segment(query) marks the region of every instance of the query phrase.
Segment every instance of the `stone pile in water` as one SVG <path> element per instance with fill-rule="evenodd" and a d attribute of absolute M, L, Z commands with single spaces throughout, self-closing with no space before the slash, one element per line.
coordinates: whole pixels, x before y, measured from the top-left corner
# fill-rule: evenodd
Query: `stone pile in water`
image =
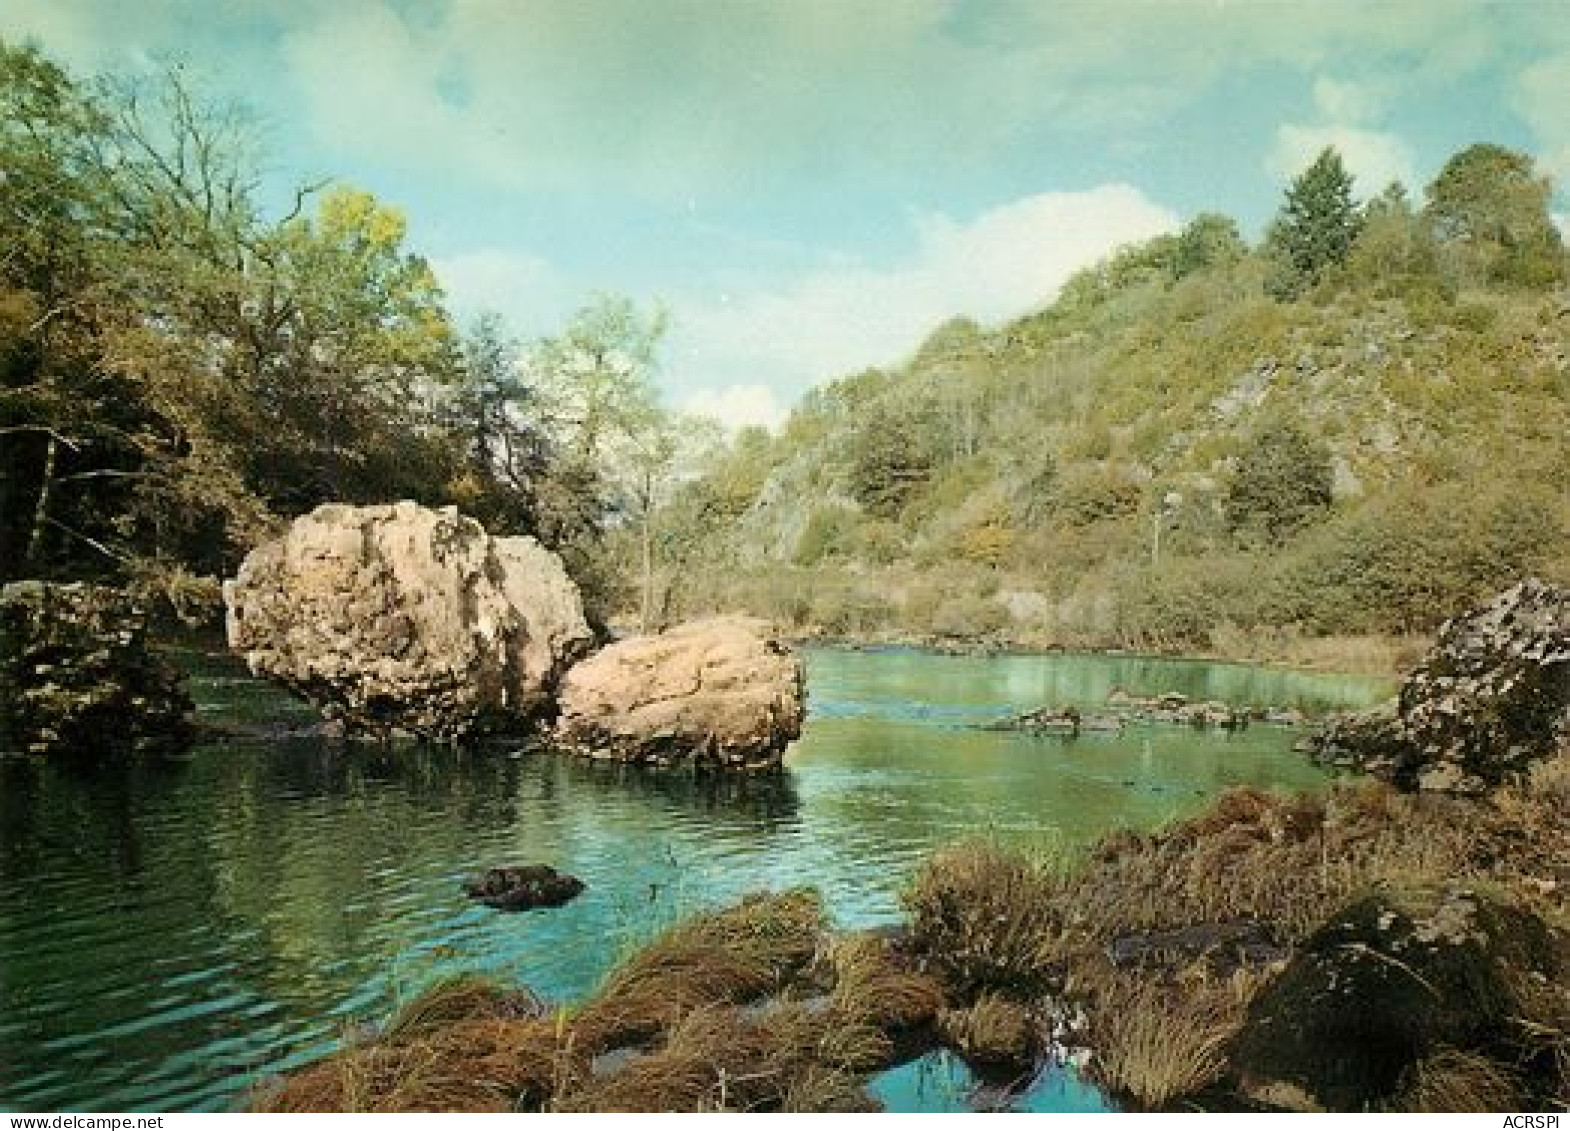
<path fill-rule="evenodd" d="M 24 581 L 6 585 L 0 592 L 0 746 L 11 751 L 52 756 L 101 757 L 181 745 L 192 737 L 191 702 L 177 670 L 147 646 L 147 613 L 137 602 L 118 590 L 102 586 Z"/>
<path fill-rule="evenodd" d="M 1510 588 L 1479 609 L 1444 623 L 1430 652 L 1404 682 L 1395 707 L 1332 718 L 1302 745 L 1319 761 L 1359 769 L 1405 788 L 1477 795 L 1524 775 L 1534 762 L 1551 757 L 1570 737 L 1570 590 L 1529 579 Z"/>

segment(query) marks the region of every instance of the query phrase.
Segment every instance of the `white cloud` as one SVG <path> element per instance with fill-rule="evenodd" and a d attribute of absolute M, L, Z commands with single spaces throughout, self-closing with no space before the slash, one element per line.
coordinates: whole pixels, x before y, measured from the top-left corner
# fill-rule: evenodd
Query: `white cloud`
<path fill-rule="evenodd" d="M 1355 179 L 1357 192 L 1365 198 L 1377 194 L 1392 180 L 1399 180 L 1410 188 L 1418 183 L 1414 157 L 1408 146 L 1395 134 L 1338 125 L 1307 125 L 1285 124 L 1278 129 L 1274 145 L 1265 162 L 1266 171 L 1284 182 L 1296 177 L 1327 147 L 1334 147 Z"/>
<path fill-rule="evenodd" d="M 1377 116 L 1380 110 L 1381 100 L 1376 92 L 1366 83 L 1338 80 L 1322 76 L 1314 82 L 1313 93 L 1315 104 L 1328 120 L 1340 122 L 1365 122 Z"/>
<path fill-rule="evenodd" d="M 1559 212 L 1555 212 L 1551 214 L 1553 221 L 1560 231 L 1565 237 L 1570 238 L 1570 213 Z"/>
<path fill-rule="evenodd" d="M 1540 144 L 1539 166 L 1554 177 L 1561 195 L 1570 191 L 1570 118 L 1566 114 L 1566 104 L 1570 97 L 1570 50 L 1547 57 L 1523 70 L 1517 80 L 1513 102 L 1517 111 L 1532 129 Z"/>
<path fill-rule="evenodd" d="M 731 433 L 750 426 L 759 426 L 772 430 L 777 429 L 784 421 L 787 411 L 773 390 L 767 385 L 754 383 L 732 385 L 715 389 L 697 389 L 687 394 L 677 407 L 684 412 L 717 420 Z"/>
<path fill-rule="evenodd" d="M 1016 200 L 965 223 L 937 214 L 915 218 L 915 249 L 901 262 L 881 267 L 848 265 L 821 269 L 784 286 L 727 296 L 686 295 L 673 301 L 676 322 L 667 382 L 672 387 L 722 388 L 731 384 L 764 385 L 789 398 L 826 379 L 902 360 L 942 321 L 962 313 L 990 323 L 1026 312 L 1050 300 L 1072 272 L 1099 259 L 1119 245 L 1175 229 L 1178 218 L 1127 185 L 1109 185 L 1081 192 L 1043 194 Z"/>
<path fill-rule="evenodd" d="M 538 256 L 496 248 L 482 248 L 432 259 L 431 265 L 459 316 L 465 319 L 486 311 L 503 315 L 514 332 L 532 336 L 555 330 L 570 312 L 571 291 L 550 264 Z"/>

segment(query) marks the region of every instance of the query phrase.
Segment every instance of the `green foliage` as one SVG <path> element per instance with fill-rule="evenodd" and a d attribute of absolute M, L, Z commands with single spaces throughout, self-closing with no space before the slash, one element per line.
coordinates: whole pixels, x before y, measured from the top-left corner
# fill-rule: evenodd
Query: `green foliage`
<path fill-rule="evenodd" d="M 736 491 L 689 584 L 709 607 L 727 602 L 810 622 L 926 637 L 997 635 L 1039 645 L 1204 649 L 1242 640 L 1304 640 L 1316 633 L 1416 632 L 1526 570 L 1562 574 L 1570 554 L 1562 496 L 1570 406 L 1562 374 L 1562 299 L 1494 274 L 1463 278 L 1456 266 L 1460 235 L 1415 210 L 1398 184 L 1354 209 L 1345 171 L 1329 152 L 1296 182 L 1266 253 L 1249 252 L 1226 217 L 1202 214 L 1178 232 L 1123 249 L 1072 277 L 1052 306 L 995 329 L 957 318 L 937 328 L 905 367 L 856 374 L 810 393 L 775 440 L 732 449 L 707 481 Z M 1265 285 L 1282 263 L 1297 273 L 1274 300 Z M 1160 554 L 1154 553 L 1157 509 L 1169 494 L 1182 498 L 1160 524 Z M 1284 233 L 1302 236 L 1298 266 L 1285 256 Z"/>
<path fill-rule="evenodd" d="M 1279 297 L 1292 297 L 1320 281 L 1328 271 L 1345 261 L 1360 230 L 1360 217 L 1352 197 L 1352 180 L 1335 148 L 1327 148 L 1289 185 L 1282 208 L 1271 227 L 1267 243 L 1279 262 L 1280 272 L 1272 282 L 1272 292 Z"/>
<path fill-rule="evenodd" d="M 1530 155 L 1489 143 L 1471 146 L 1452 157 L 1428 189 L 1426 214 L 1467 282 L 1489 281 L 1534 288 L 1551 287 L 1566 279 L 1565 246 L 1549 212 L 1553 188 L 1548 178 L 1539 174 Z"/>
<path fill-rule="evenodd" d="M 613 298 L 592 303 L 558 335 L 523 353 L 492 317 L 458 340 L 430 265 L 406 245 L 407 225 L 398 209 L 350 186 L 303 185 L 284 214 L 270 216 L 255 192 L 263 155 L 244 111 L 207 100 L 178 66 L 146 78 L 78 83 L 34 49 L 0 44 L 0 401 L 0 576 L 90 576 L 144 587 L 166 578 L 172 600 L 193 590 L 188 579 L 230 571 L 243 551 L 284 519 L 327 500 L 459 502 L 499 530 L 530 530 L 563 550 L 590 598 L 620 591 L 627 566 L 607 550 L 606 529 L 639 526 L 644 600 L 663 547 L 651 516 L 666 500 L 683 454 L 708 433 L 673 421 L 657 405 L 650 379 L 665 316 Z"/>
<path fill-rule="evenodd" d="M 1258 534 L 1269 544 L 1278 544 L 1331 505 L 1333 476 L 1328 449 L 1295 421 L 1283 418 L 1269 421 L 1247 440 L 1226 495 L 1225 508 L 1228 524 L 1234 532 Z"/>
<path fill-rule="evenodd" d="M 793 558 L 794 564 L 804 567 L 815 566 L 830 558 L 848 556 L 855 543 L 856 525 L 854 513 L 844 507 L 830 506 L 813 509 L 799 540 Z"/>
<path fill-rule="evenodd" d="M 1403 484 L 1359 510 L 1318 528 L 1280 569 L 1276 595 L 1281 620 L 1301 621 L 1325 632 L 1426 631 L 1526 574 L 1546 568 L 1558 556 L 1566 538 L 1566 501 L 1550 484 L 1493 480 L 1437 485 Z"/>
<path fill-rule="evenodd" d="M 935 462 L 922 421 L 891 408 L 872 413 L 857 430 L 849 446 L 849 487 L 853 496 L 870 514 L 884 518 L 896 518 L 911 498 L 931 477 Z"/>
<path fill-rule="evenodd" d="M 1134 515 L 1138 510 L 1143 496 L 1143 488 L 1126 470 L 1117 466 L 1103 463 L 1074 469 L 1063 475 L 1055 502 L 1055 510 L 1069 523 L 1083 526 Z"/>
<path fill-rule="evenodd" d="M 1175 281 L 1202 270 L 1235 264 L 1247 254 L 1248 249 L 1238 230 L 1236 223 L 1230 217 L 1213 213 L 1201 213 L 1180 232 L 1173 248 L 1170 270 Z"/>
<path fill-rule="evenodd" d="M 1430 224 L 1413 210 L 1405 189 L 1399 182 L 1392 182 L 1382 193 L 1370 200 L 1364 209 L 1362 226 L 1348 258 L 1347 278 L 1359 287 L 1376 288 L 1393 295 L 1411 294 L 1421 289 L 1440 287 L 1438 246 Z"/>

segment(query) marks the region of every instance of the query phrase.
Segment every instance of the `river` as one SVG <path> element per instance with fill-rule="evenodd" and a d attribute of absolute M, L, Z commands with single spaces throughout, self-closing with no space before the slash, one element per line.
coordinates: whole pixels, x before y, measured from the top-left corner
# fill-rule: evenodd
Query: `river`
<path fill-rule="evenodd" d="M 884 924 L 899 916 L 899 891 L 932 848 L 978 832 L 1051 847 L 1080 845 L 1119 825 L 1153 826 L 1192 810 L 1230 784 L 1319 789 L 1326 775 L 1289 749 L 1295 732 L 1258 724 L 1236 734 L 1151 725 L 1071 740 L 975 730 L 974 724 L 1049 703 L 1098 707 L 1113 687 L 1318 711 L 1370 703 L 1391 690 L 1379 681 L 1231 665 L 1109 656 L 955 658 L 913 651 L 808 651 L 809 721 L 781 776 L 747 780 L 702 779 L 552 756 L 340 745 L 313 739 L 240 740 L 201 746 L 179 758 L 99 770 L 0 757 L 0 1110 L 184 1110 L 233 1108 L 258 1078 L 323 1054 L 347 1027 L 373 1022 L 434 978 L 467 971 L 520 980 L 556 1001 L 585 995 L 622 953 L 680 915 L 761 888 L 816 885 L 841 926 Z M 469 903 L 458 890 L 463 875 L 490 864 L 547 862 L 583 878 L 587 892 L 561 910 L 507 916 Z M 304 709 L 221 657 L 186 652 L 200 713 L 213 722 L 301 721 Z M 964 1072 L 940 1059 L 885 1075 L 875 1089 L 894 1110 L 945 1110 L 967 1103 Z M 1020 1104 L 1047 1110 L 1096 1109 L 1103 1100 L 1068 1071 L 1043 1080 Z"/>

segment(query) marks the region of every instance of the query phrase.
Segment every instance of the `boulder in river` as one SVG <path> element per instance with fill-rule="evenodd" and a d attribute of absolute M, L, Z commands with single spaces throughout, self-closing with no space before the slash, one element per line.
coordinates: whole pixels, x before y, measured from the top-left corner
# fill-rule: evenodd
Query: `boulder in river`
<path fill-rule="evenodd" d="M 577 589 L 558 557 L 530 537 L 494 537 L 452 508 L 437 510 L 403 502 L 378 506 L 325 505 L 295 520 L 283 536 L 253 549 L 225 589 L 229 646 L 244 656 L 253 672 L 277 680 L 311 701 L 328 717 L 358 731 L 456 740 L 489 730 L 517 730 L 548 709 L 560 673 L 588 649 L 592 639 Z"/>
<path fill-rule="evenodd" d="M 194 734 L 189 715 L 193 708 L 178 671 L 148 646 L 146 611 L 123 592 L 104 586 L 23 581 L 6 585 L 0 592 L 0 748 L 36 754 L 94 757 L 183 745 Z"/>
<path fill-rule="evenodd" d="M 686 761 L 702 766 L 755 769 L 778 765 L 788 743 L 799 736 L 804 712 L 804 673 L 800 658 L 776 636 L 767 621 L 738 616 L 722 616 L 686 623 L 657 635 L 633 637 L 615 643 L 569 669 L 560 686 L 557 737 L 566 749 L 591 756 L 663 764 Z"/>
<path fill-rule="evenodd" d="M 1318 760 L 1366 770 L 1403 788 L 1477 794 L 1523 776 L 1535 761 L 1550 757 L 1570 735 L 1570 590 L 1529 579 L 1510 588 L 1479 609 L 1444 623 L 1431 650 L 1403 683 L 1395 712 L 1377 711 L 1332 719 L 1306 743 Z"/>
<path fill-rule="evenodd" d="M 570 901 L 586 888 L 581 880 L 544 865 L 491 868 L 467 880 L 464 885 L 464 893 L 488 906 L 501 910 L 515 911 L 558 907 Z"/>

